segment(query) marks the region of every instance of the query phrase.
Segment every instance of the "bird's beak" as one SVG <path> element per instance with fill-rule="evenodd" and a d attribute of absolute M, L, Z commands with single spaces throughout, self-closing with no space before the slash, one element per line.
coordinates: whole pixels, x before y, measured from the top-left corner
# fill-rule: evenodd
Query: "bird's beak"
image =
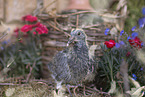
<path fill-rule="evenodd" d="M 74 42 L 75 37 L 71 36 L 68 41 L 67 46 L 68 46 L 72 43 Z"/>

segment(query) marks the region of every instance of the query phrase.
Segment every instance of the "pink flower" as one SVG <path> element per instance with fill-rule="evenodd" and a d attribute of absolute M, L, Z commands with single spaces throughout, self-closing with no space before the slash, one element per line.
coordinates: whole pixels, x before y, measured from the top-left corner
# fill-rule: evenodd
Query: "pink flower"
<path fill-rule="evenodd" d="M 19 40 L 19 43 L 23 43 L 23 40 Z"/>
<path fill-rule="evenodd" d="M 21 20 L 26 21 L 33 22 L 37 21 L 37 17 L 31 15 L 27 15 L 21 18 L 23 19 Z"/>
<path fill-rule="evenodd" d="M 36 29 L 35 29 L 38 33 L 39 34 L 47 34 L 48 32 L 48 30 L 46 26 L 40 23 L 41 24 L 37 25 Z"/>
<path fill-rule="evenodd" d="M 37 23 L 32 25 L 32 28 L 38 27 L 41 23 L 39 22 Z"/>
<path fill-rule="evenodd" d="M 21 29 L 22 32 L 26 32 L 31 31 L 34 27 L 35 29 L 38 33 L 39 34 L 47 34 L 48 32 L 48 31 L 47 27 L 39 22 L 38 23 L 31 25 L 24 25 Z M 34 36 L 36 33 L 37 32 L 33 32 Z"/>
<path fill-rule="evenodd" d="M 35 35 L 38 33 L 34 32 L 32 33 Z"/>
<path fill-rule="evenodd" d="M 24 25 L 21 29 L 22 32 L 27 32 L 32 30 L 32 25 Z"/>
<path fill-rule="evenodd" d="M 115 45 L 116 44 L 114 40 L 108 40 L 110 41 L 105 41 L 105 43 L 104 43 L 107 47 L 108 48 L 113 48 Z"/>
<path fill-rule="evenodd" d="M 14 34 L 17 38 L 19 34 L 19 30 L 21 29 L 17 28 L 15 29 L 14 30 L 15 33 Z"/>
<path fill-rule="evenodd" d="M 21 29 L 18 28 L 14 29 L 14 32 L 19 32 L 19 30 Z"/>
<path fill-rule="evenodd" d="M 43 30 L 41 28 L 37 27 L 35 30 L 39 33 L 37 34 L 43 34 Z"/>

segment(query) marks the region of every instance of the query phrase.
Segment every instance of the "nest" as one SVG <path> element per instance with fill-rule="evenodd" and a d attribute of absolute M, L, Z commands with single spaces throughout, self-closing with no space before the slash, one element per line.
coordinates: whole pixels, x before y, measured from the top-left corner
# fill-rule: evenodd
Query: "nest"
<path fill-rule="evenodd" d="M 53 80 L 49 81 L 49 82 L 45 80 L 40 80 L 42 79 L 38 80 L 39 79 L 35 80 L 35 79 L 29 81 L 29 83 L 26 83 L 26 80 L 23 78 L 15 78 L 17 77 L 13 78 L 6 81 L 6 80 L 2 83 L 0 83 L 1 87 L 0 95 L 1 97 L 5 96 L 14 97 L 66 97 L 64 96 L 70 97 L 70 95 L 67 89 L 66 88 L 62 88 L 62 90 L 57 93 L 56 94 L 56 89 L 54 83 L 54 81 Z M 93 87 L 95 86 L 91 85 L 93 86 L 86 86 L 88 85 L 85 86 L 73 87 L 70 89 L 73 96 L 74 97 L 93 97 L 100 96 L 107 97 L 111 97 L 109 93 L 101 91 Z M 7 81 L 9 82 L 9 80 L 18 80 L 20 81 L 15 82 L 7 83 Z"/>
<path fill-rule="evenodd" d="M 101 17 L 98 15 L 96 15 L 97 11 L 78 11 L 76 12 L 64 14 L 59 15 L 51 16 L 47 14 L 41 14 L 38 16 L 41 21 L 49 28 L 49 34 L 44 36 L 42 36 L 42 43 L 44 48 L 42 54 L 43 58 L 43 62 L 44 64 L 48 64 L 48 63 L 56 53 L 56 52 L 61 50 L 65 48 L 68 40 L 67 33 L 70 33 L 72 28 L 80 28 L 84 30 L 87 36 L 87 40 L 89 45 L 98 45 L 106 40 L 113 39 L 115 39 L 116 38 L 110 35 L 104 35 L 104 32 L 107 27 L 110 27 L 115 26 L 115 23 L 108 23 L 103 21 L 102 17 Z M 100 49 L 99 46 L 96 50 L 95 55 L 97 56 L 101 56 L 102 54 Z M 118 20 L 119 17 L 114 17 Z M 89 21 L 85 20 L 88 18 Z M 96 19 L 97 17 L 97 21 Z M 95 24 L 94 22 L 95 20 Z M 85 22 L 86 21 L 88 22 Z"/>

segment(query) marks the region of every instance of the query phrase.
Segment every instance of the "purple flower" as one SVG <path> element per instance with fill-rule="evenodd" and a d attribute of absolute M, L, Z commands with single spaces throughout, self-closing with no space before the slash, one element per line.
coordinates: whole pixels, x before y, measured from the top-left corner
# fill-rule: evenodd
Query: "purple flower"
<path fill-rule="evenodd" d="M 143 7 L 142 10 L 142 14 L 145 15 L 145 7 Z"/>
<path fill-rule="evenodd" d="M 127 36 L 127 42 L 130 38 L 131 39 L 130 35 L 128 38 Z"/>
<path fill-rule="evenodd" d="M 136 80 L 137 80 L 137 76 L 134 74 L 132 74 L 133 79 Z"/>
<path fill-rule="evenodd" d="M 3 41 L 2 44 L 5 45 L 7 44 L 7 41 Z"/>
<path fill-rule="evenodd" d="M 108 33 L 110 30 L 111 29 L 107 28 L 106 29 L 104 32 L 105 35 L 108 35 Z"/>
<path fill-rule="evenodd" d="M 122 41 L 120 41 L 119 43 L 120 45 L 124 45 L 126 44 Z"/>
<path fill-rule="evenodd" d="M 144 45 L 143 41 L 141 44 L 142 48 Z"/>
<path fill-rule="evenodd" d="M 137 26 L 132 27 L 131 31 L 132 30 L 133 31 L 135 31 L 136 27 Z"/>
<path fill-rule="evenodd" d="M 116 48 L 120 48 L 120 44 L 118 43 L 116 43 L 115 46 Z"/>
<path fill-rule="evenodd" d="M 143 69 L 144 68 L 139 69 L 142 71 Z"/>
<path fill-rule="evenodd" d="M 4 50 L 4 47 L 1 47 L 1 50 Z"/>
<path fill-rule="evenodd" d="M 123 35 L 124 31 L 123 29 L 120 33 L 121 37 Z"/>
<path fill-rule="evenodd" d="M 143 28 L 145 24 L 145 17 L 143 17 L 138 20 L 139 28 Z"/>
<path fill-rule="evenodd" d="M 138 33 L 137 32 L 133 32 L 131 36 L 132 36 L 132 40 L 133 39 L 137 36 L 138 36 Z"/>
<path fill-rule="evenodd" d="M 117 48 L 121 48 L 119 47 L 126 44 L 122 41 L 120 41 L 120 42 L 115 44 L 116 49 Z"/>

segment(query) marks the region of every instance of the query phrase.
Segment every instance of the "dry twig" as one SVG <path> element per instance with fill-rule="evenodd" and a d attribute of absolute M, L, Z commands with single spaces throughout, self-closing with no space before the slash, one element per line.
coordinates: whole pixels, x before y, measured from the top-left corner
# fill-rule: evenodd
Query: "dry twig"
<path fill-rule="evenodd" d="M 31 65 L 30 67 L 30 71 L 26 79 L 26 82 L 28 82 L 32 73 L 32 71 L 35 65 L 36 65 L 36 61 L 35 60 L 31 68 Z"/>

